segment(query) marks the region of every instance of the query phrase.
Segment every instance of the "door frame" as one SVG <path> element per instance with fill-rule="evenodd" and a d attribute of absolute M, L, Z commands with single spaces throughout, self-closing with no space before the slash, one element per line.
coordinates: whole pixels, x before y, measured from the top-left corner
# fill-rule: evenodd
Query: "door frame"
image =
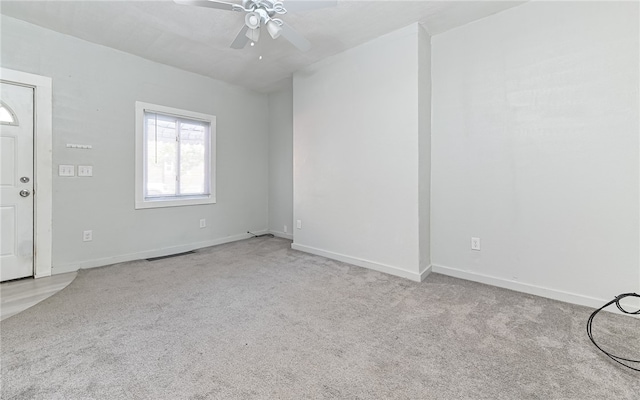
<path fill-rule="evenodd" d="M 0 81 L 11 84 L 31 87 L 34 91 L 34 181 L 34 225 L 33 229 L 34 243 L 33 276 L 39 278 L 51 275 L 52 267 L 52 184 L 53 174 L 52 145 L 52 78 L 4 68 L 0 68 Z"/>

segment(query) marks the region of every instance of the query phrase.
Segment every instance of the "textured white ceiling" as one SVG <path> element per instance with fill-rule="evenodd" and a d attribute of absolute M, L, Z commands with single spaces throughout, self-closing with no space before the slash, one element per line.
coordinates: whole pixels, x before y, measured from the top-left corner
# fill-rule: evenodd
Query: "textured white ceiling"
<path fill-rule="evenodd" d="M 415 22 L 419 22 L 433 35 L 518 5 L 524 1 L 409 1 L 393 0 L 377 1 L 339 0 L 336 7 L 286 14 L 281 18 L 296 29 L 312 43 L 312 49 L 305 53 L 300 52 L 283 38 L 275 40 L 264 34 L 255 47 L 235 50 L 228 47 L 243 25 L 244 13 L 174 4 L 172 0 L 154 1 L 1 1 L 0 13 L 56 31 L 143 57 L 147 59 L 263 92 L 274 90 L 300 68 Z M 242 0 L 229 0 L 240 4 Z"/>

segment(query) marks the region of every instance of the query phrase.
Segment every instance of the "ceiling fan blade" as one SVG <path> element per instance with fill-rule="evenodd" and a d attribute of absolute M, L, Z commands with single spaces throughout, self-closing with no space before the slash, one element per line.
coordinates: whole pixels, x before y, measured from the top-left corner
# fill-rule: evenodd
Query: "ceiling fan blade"
<path fill-rule="evenodd" d="M 313 10 L 322 8 L 335 7 L 337 4 L 337 0 L 284 0 L 283 3 L 285 9 L 289 12 L 297 12 L 302 11 Z"/>
<path fill-rule="evenodd" d="M 310 42 L 296 31 L 289 25 L 283 22 L 282 27 L 281 36 L 288 40 L 292 44 L 301 51 L 305 52 L 309 50 L 311 46 Z"/>
<path fill-rule="evenodd" d="M 244 48 L 249 40 L 249 38 L 246 34 L 249 28 L 248 28 L 245 24 L 229 47 L 236 49 L 240 49 Z"/>
<path fill-rule="evenodd" d="M 174 0 L 175 3 L 183 5 L 197 6 L 218 9 L 233 11 L 243 11 L 243 9 L 240 5 L 231 3 L 213 0 Z"/>

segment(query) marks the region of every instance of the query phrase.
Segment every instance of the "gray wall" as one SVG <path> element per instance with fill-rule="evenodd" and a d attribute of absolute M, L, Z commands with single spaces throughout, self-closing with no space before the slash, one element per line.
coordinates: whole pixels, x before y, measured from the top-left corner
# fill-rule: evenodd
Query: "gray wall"
<path fill-rule="evenodd" d="M 277 92 L 269 94 L 269 220 L 269 231 L 278 236 L 292 239 L 293 221 L 293 95 L 291 83 L 287 87 Z M 288 232 L 283 232 L 286 225 Z"/>
<path fill-rule="evenodd" d="M 330 257 L 416 280 L 420 279 L 419 212 L 419 52 L 419 25 L 414 24 L 314 64 L 294 74 L 294 220 L 302 220 L 302 229 L 294 229 L 294 248 Z"/>
<path fill-rule="evenodd" d="M 432 260 L 436 271 L 578 303 L 598 305 L 615 294 L 640 290 L 639 189 L 639 38 L 638 2 L 531 2 L 432 37 L 433 120 L 432 131 Z M 469 250 L 471 236 L 481 237 L 481 252 Z"/>
<path fill-rule="evenodd" d="M 71 178 L 53 177 L 53 273 L 189 249 L 244 237 L 247 230 L 262 231 L 267 230 L 268 167 L 268 96 L 139 58 L 131 55 L 41 28 L 6 16 L 2 16 L 1 62 L 3 67 L 53 77 L 53 156 L 55 172 L 58 164 L 91 164 L 94 168 L 92 178 Z M 139 210 L 134 210 L 134 104 L 136 100 L 217 115 L 217 204 L 210 205 Z M 66 143 L 91 144 L 92 150 L 66 149 Z M 82 230 L 93 230 L 93 242 L 82 242 Z M 200 218 L 207 219 L 207 228 L 199 229 Z"/>
<path fill-rule="evenodd" d="M 431 152 L 431 38 L 426 30 L 419 26 L 418 31 L 418 117 L 419 121 L 418 146 L 419 167 L 418 176 L 419 212 L 419 231 L 420 271 L 425 271 L 431 268 L 431 237 L 430 233 L 431 225 Z"/>

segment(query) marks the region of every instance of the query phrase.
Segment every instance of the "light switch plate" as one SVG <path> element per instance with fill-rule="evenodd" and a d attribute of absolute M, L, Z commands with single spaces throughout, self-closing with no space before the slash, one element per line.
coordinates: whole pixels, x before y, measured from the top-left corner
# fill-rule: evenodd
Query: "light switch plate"
<path fill-rule="evenodd" d="M 84 165 L 78 165 L 78 176 L 87 177 L 91 177 L 92 175 L 92 166 Z"/>
<path fill-rule="evenodd" d="M 73 165 L 59 165 L 59 176 L 70 177 L 75 176 L 75 166 Z"/>

